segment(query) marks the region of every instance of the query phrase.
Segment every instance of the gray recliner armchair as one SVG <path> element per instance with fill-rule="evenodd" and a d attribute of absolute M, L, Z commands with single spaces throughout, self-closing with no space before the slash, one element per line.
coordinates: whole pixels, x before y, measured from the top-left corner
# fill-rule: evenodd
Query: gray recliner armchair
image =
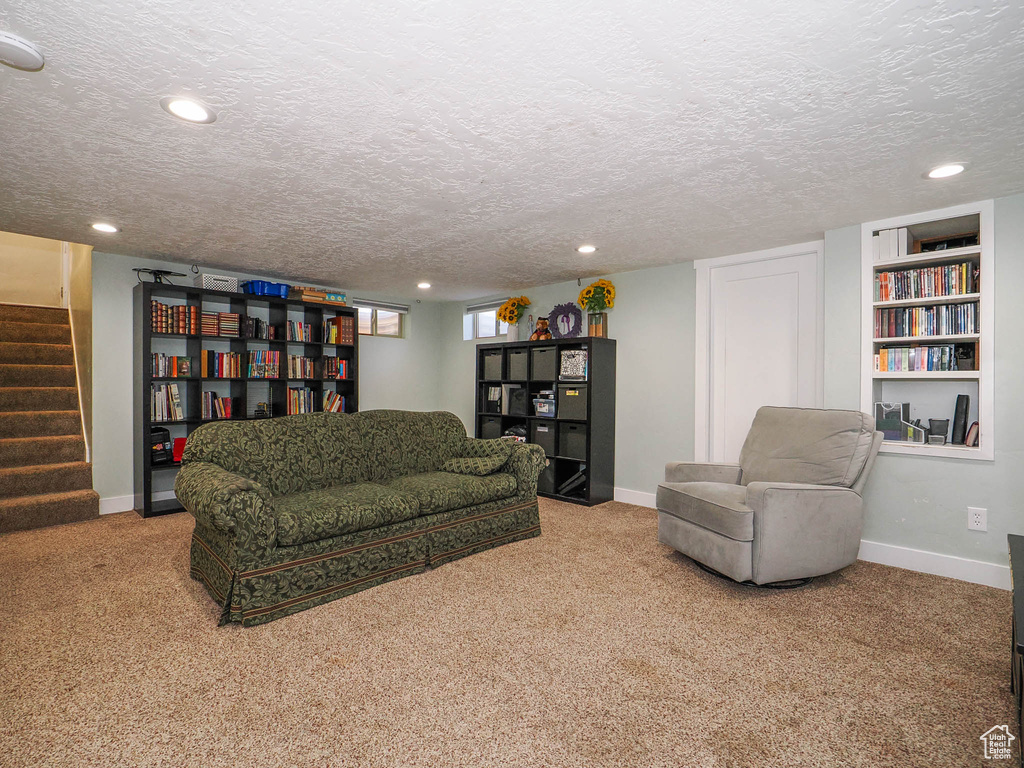
<path fill-rule="evenodd" d="M 669 463 L 657 493 L 659 540 L 707 567 L 738 582 L 752 582 L 759 585 L 808 579 L 843 568 L 857 560 L 863 520 L 861 493 L 881 443 L 882 433 L 874 430 L 873 418 L 858 411 L 802 409 L 765 406 L 758 410 L 742 448 L 738 464 Z"/>

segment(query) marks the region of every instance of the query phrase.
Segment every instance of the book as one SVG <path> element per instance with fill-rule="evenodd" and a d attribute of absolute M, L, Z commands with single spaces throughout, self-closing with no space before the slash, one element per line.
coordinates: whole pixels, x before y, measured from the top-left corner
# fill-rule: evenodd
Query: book
<path fill-rule="evenodd" d="M 965 439 L 965 445 L 969 447 L 977 447 L 979 444 L 980 429 L 979 422 L 975 421 L 971 425 L 968 430 Z"/>

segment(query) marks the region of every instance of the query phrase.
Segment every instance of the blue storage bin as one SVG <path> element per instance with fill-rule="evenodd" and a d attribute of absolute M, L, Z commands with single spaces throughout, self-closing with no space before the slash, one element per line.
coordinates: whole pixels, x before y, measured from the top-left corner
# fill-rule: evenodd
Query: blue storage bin
<path fill-rule="evenodd" d="M 242 290 L 246 293 L 253 295 L 272 296 L 283 298 L 287 298 L 291 287 L 289 284 L 271 282 L 260 280 L 250 280 L 241 284 Z"/>

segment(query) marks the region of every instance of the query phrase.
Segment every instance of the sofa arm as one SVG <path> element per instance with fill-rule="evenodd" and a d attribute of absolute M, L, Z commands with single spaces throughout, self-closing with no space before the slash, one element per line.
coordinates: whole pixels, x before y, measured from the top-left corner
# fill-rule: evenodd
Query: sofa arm
<path fill-rule="evenodd" d="M 855 562 L 859 550 L 863 519 L 861 496 L 847 487 L 793 483 L 753 482 L 747 486 L 746 504 L 753 510 L 753 581 L 758 584 L 821 575 L 832 572 Z"/>
<path fill-rule="evenodd" d="M 665 465 L 665 482 L 683 483 L 688 482 L 713 482 L 733 484 L 739 484 L 741 477 L 741 467 L 737 464 L 680 462 L 670 462 Z"/>
<path fill-rule="evenodd" d="M 203 525 L 227 534 L 232 534 L 245 542 L 250 541 L 262 547 L 272 546 L 276 540 L 276 521 L 268 510 L 270 493 L 258 483 L 208 462 L 194 461 L 185 463 L 179 471 L 175 481 L 175 493 L 182 505 Z"/>
<path fill-rule="evenodd" d="M 517 485 L 517 497 L 531 498 L 536 496 L 538 479 L 547 462 L 543 448 L 539 445 L 527 443 L 511 443 L 512 451 L 508 460 L 498 471 L 511 474 L 515 477 Z"/>

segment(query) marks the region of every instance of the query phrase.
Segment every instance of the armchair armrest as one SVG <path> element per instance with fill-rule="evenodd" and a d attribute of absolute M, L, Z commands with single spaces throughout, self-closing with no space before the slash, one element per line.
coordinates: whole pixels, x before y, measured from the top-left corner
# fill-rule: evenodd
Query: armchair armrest
<path fill-rule="evenodd" d="M 741 477 L 741 468 L 739 464 L 682 462 L 670 462 L 665 465 L 665 482 L 681 483 L 686 482 L 713 482 L 733 484 L 739 484 Z"/>
<path fill-rule="evenodd" d="M 272 546 L 276 540 L 276 522 L 268 509 L 270 493 L 258 483 L 240 475 L 229 472 L 221 467 L 208 462 L 192 461 L 184 464 L 178 473 L 175 482 L 175 493 L 182 505 L 203 525 L 226 534 L 233 534 L 237 537 L 264 547 Z"/>
<path fill-rule="evenodd" d="M 543 448 L 539 445 L 526 443 L 511 443 L 512 451 L 509 458 L 499 471 L 511 474 L 515 477 L 517 486 L 517 497 L 531 498 L 536 496 L 538 479 L 547 462 Z"/>
<path fill-rule="evenodd" d="M 747 487 L 747 504 L 753 511 L 753 580 L 760 584 L 832 572 L 853 563 L 859 550 L 863 519 L 861 496 L 850 487 L 774 482 L 752 482 Z"/>

